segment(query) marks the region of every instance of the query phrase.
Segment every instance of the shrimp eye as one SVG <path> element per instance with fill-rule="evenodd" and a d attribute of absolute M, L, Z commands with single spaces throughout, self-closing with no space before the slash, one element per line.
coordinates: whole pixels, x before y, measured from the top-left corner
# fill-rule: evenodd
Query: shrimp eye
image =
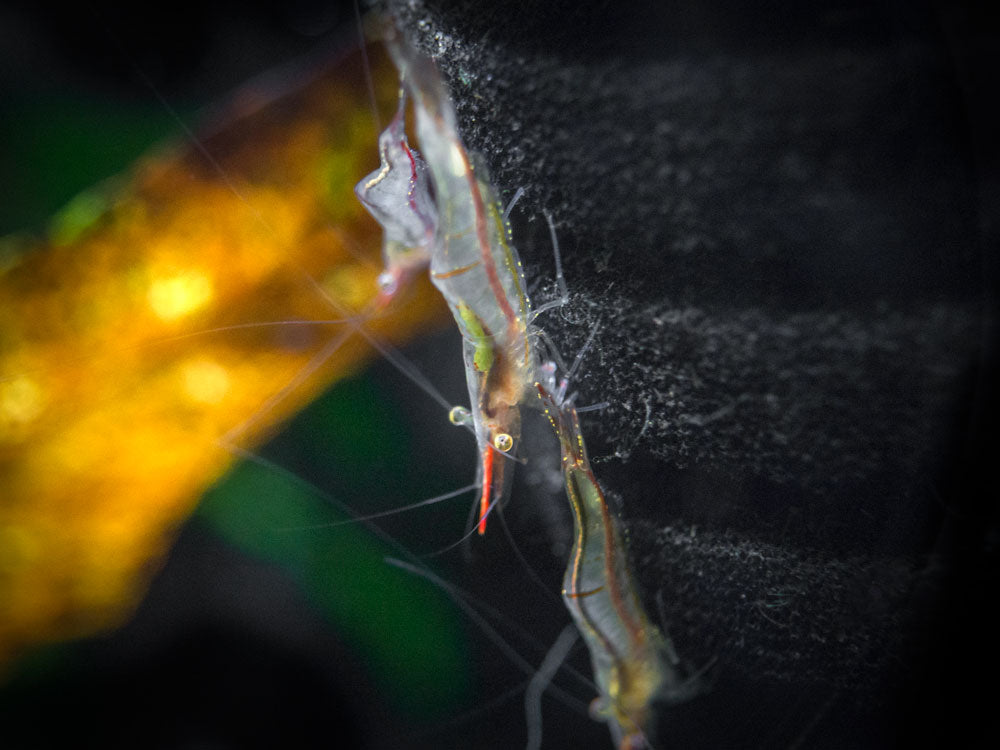
<path fill-rule="evenodd" d="M 471 419 L 471 415 L 468 409 L 460 406 L 454 406 L 449 412 L 449 421 L 456 425 L 468 425 Z"/>
<path fill-rule="evenodd" d="M 502 453 L 506 453 L 513 448 L 514 441 L 511 435 L 504 433 L 499 433 L 494 437 L 493 442 L 495 448 Z"/>

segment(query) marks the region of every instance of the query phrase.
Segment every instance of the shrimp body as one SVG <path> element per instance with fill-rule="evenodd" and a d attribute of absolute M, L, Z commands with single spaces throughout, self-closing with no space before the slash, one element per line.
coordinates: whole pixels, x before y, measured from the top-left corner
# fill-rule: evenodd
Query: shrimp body
<path fill-rule="evenodd" d="M 451 308 L 462 334 L 466 380 L 472 407 L 471 418 L 479 452 L 483 491 L 480 502 L 480 534 L 485 530 L 485 518 L 491 504 L 506 495 L 510 471 L 504 455 L 513 453 L 520 434 L 520 407 L 526 396 L 525 384 L 534 379 L 535 369 L 527 334 L 529 307 L 516 253 L 506 240 L 508 231 L 488 183 L 476 179 L 473 202 L 486 211 L 490 229 L 487 244 L 481 245 L 476 233 L 470 233 L 468 229 L 442 233 L 442 247 L 431 258 L 431 279 Z M 502 285 L 504 297 L 495 297 L 489 282 L 491 276 Z M 458 201 L 445 204 L 445 215 Z"/>
<path fill-rule="evenodd" d="M 386 289 L 405 275 L 413 265 L 429 261 L 431 279 L 446 300 L 462 335 L 464 362 L 471 409 L 452 409 L 452 421 L 470 426 L 476 436 L 481 487 L 479 531 L 483 534 L 488 509 L 505 495 L 510 476 L 505 457 L 515 454 L 520 431 L 520 407 L 531 395 L 538 362 L 529 341 L 530 308 L 520 261 L 509 240 L 510 230 L 483 167 L 474 165 L 458 134 L 455 115 L 448 95 L 433 62 L 409 47 L 390 28 L 386 42 L 414 108 L 417 132 L 426 165 L 406 144 L 401 110 L 380 139 L 383 167 L 358 185 L 358 195 L 385 229 Z M 382 197 L 387 198 L 386 211 L 378 204 Z"/>
<path fill-rule="evenodd" d="M 622 750 L 631 750 L 648 746 L 656 701 L 680 701 L 692 693 L 693 683 L 681 682 L 670 658 L 671 651 L 668 641 L 650 620 L 641 603 L 632 571 L 629 566 L 619 521 L 607 502 L 590 466 L 575 406 L 558 401 L 544 385 L 536 384 L 539 396 L 560 441 L 565 487 L 574 517 L 574 542 L 563 585 L 563 598 L 590 651 L 594 676 L 601 695 L 590 706 L 594 717 L 609 722 L 613 736 Z"/>

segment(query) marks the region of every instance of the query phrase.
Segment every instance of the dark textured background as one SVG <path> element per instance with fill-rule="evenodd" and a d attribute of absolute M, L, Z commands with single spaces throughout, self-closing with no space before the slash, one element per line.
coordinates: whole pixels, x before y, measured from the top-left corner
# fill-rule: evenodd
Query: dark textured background
<path fill-rule="evenodd" d="M 983 17 L 957 4 L 767 3 L 532 5 L 501 3 L 395 4 L 415 43 L 436 56 L 452 87 L 468 146 L 483 153 L 503 194 L 524 185 L 515 234 L 537 238 L 520 246 L 531 279 L 544 277 L 551 265 L 539 209 L 555 213 L 573 301 L 544 320 L 545 330 L 571 354 L 592 325 L 601 328 L 578 385 L 586 400 L 612 404 L 585 421 L 598 475 L 622 505 L 643 584 L 662 605 L 681 654 L 697 663 L 719 658 L 712 693 L 677 711 L 682 733 L 663 737 L 686 746 L 885 746 L 928 730 L 966 740 L 984 718 L 964 680 L 971 666 L 995 663 L 983 610 L 996 588 L 996 480 L 990 464 L 996 405 L 997 190 L 994 31 Z"/>
<path fill-rule="evenodd" d="M 706 695 L 664 712 L 663 745 L 682 747 L 889 747 L 929 738 L 931 743 L 971 747 L 991 723 L 995 689 L 983 694 L 969 680 L 996 668 L 996 617 L 986 613 L 998 586 L 995 452 L 991 440 L 996 425 L 998 188 L 995 111 L 997 29 L 969 7 L 948 3 L 734 3 L 390 2 L 412 42 L 435 56 L 451 87 L 467 146 L 481 153 L 502 196 L 527 190 L 514 213 L 514 234 L 538 303 L 552 293 L 552 255 L 541 211 L 550 209 L 557 223 L 572 300 L 540 321 L 566 357 L 572 357 L 594 325 L 600 328 L 576 385 L 582 402 L 610 402 L 584 422 L 596 472 L 624 516 L 633 558 L 651 611 L 658 613 L 692 670 L 710 663 Z M 569 519 L 541 473 L 523 472 L 509 515 L 534 564 L 556 581 Z M 512 719 L 480 718 L 470 731 L 411 738 L 414 745 L 508 747 L 524 742 L 517 711 Z M 486 586 L 545 641 L 554 626 L 528 618 L 517 599 L 524 575 L 512 564 Z M 546 725 L 553 747 L 578 746 L 569 733 L 590 720 L 573 715 Z M 273 12 L 254 28 L 280 48 L 287 23 Z M 198 46 L 162 43 L 164 61 L 196 59 Z M 455 346 L 450 340 L 425 344 L 425 364 L 433 367 L 435 349 Z M 600 727 L 576 743 L 608 745 Z M 178 552 L 164 576 L 190 566 Z M 207 542 L 191 530 L 179 550 Z"/>

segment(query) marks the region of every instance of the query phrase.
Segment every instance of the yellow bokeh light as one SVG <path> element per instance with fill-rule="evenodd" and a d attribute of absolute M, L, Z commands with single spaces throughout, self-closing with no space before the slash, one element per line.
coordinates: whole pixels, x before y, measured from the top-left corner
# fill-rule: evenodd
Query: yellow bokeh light
<path fill-rule="evenodd" d="M 188 271 L 176 275 L 154 279 L 149 288 L 148 301 L 155 314 L 162 320 L 175 320 L 190 314 L 202 308 L 211 300 L 213 291 L 211 279 L 201 271 Z"/>
<path fill-rule="evenodd" d="M 39 386 L 30 378 L 22 376 L 7 382 L 0 382 L 0 425 L 7 424 L 24 424 L 32 421 L 39 416 L 43 408 L 42 392 Z"/>
<path fill-rule="evenodd" d="M 182 365 L 181 370 L 185 392 L 194 402 L 206 404 L 218 404 L 230 390 L 230 379 L 229 374 L 225 367 L 212 360 L 204 358 L 198 358 L 187 361 Z"/>

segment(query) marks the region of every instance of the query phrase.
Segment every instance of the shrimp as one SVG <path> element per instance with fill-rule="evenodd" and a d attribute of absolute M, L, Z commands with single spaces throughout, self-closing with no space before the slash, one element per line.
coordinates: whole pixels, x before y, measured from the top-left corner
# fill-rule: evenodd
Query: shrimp
<path fill-rule="evenodd" d="M 510 229 L 485 172 L 466 151 L 458 135 L 454 112 L 432 61 L 417 54 L 390 28 L 385 42 L 414 103 L 417 131 L 427 163 L 415 156 L 402 131 L 402 107 L 379 140 L 383 167 L 359 185 L 357 194 L 385 229 L 384 252 L 388 285 L 409 272 L 411 257 L 429 264 L 432 281 L 445 298 L 462 334 L 465 369 L 472 410 L 453 408 L 452 421 L 473 426 L 480 454 L 479 481 L 481 488 L 478 529 L 483 534 L 489 509 L 505 495 L 509 473 L 495 456 L 513 456 L 519 432 L 521 406 L 540 403 L 560 442 L 565 486 L 574 518 L 574 543 L 563 586 L 563 599 L 590 650 L 599 697 L 592 703 L 592 715 L 609 723 L 613 738 L 622 750 L 648 746 L 658 700 L 676 701 L 688 696 L 693 683 L 680 680 L 670 644 L 644 611 L 628 561 L 620 522 L 611 510 L 590 465 L 572 397 L 565 398 L 567 385 L 583 354 L 557 385 L 554 362 L 541 362 L 531 343 L 532 313 L 520 260 L 510 240 Z M 389 211 L 370 193 L 384 189 Z M 546 215 L 557 248 L 551 216 Z M 410 244 L 400 252 L 400 237 Z M 432 194 L 436 213 L 428 208 Z"/>
<path fill-rule="evenodd" d="M 384 249 L 386 269 L 380 277 L 384 293 L 394 293 L 398 282 L 418 264 L 428 263 L 432 281 L 446 301 L 463 337 L 463 356 L 471 409 L 456 407 L 449 413 L 453 423 L 469 426 L 475 434 L 479 459 L 478 478 L 481 488 L 477 529 L 483 535 L 489 510 L 507 494 L 511 476 L 506 459 L 515 457 L 520 433 L 520 407 L 529 400 L 539 360 L 530 342 L 529 328 L 532 315 L 520 259 L 510 240 L 510 228 L 483 166 L 474 163 L 458 135 L 455 114 L 434 63 L 412 50 L 390 26 L 385 43 L 400 73 L 404 89 L 413 99 L 417 130 L 424 158 L 408 146 L 403 128 L 403 94 L 397 114 L 380 138 L 381 168 L 360 182 L 355 192 L 385 230 Z"/>
<path fill-rule="evenodd" d="M 574 518 L 574 541 L 563 583 L 563 599 L 590 650 L 593 672 L 600 694 L 591 705 L 592 716 L 608 722 L 614 740 L 622 750 L 632 750 L 648 746 L 657 701 L 680 702 L 698 689 L 693 680 L 682 680 L 675 668 L 677 660 L 669 641 L 651 621 L 643 608 L 628 560 L 620 522 L 608 503 L 589 463 L 577 411 L 570 398 L 563 401 L 566 379 L 555 389 L 552 376 L 546 383 L 536 382 L 537 394 L 560 442 L 566 492 Z"/>

